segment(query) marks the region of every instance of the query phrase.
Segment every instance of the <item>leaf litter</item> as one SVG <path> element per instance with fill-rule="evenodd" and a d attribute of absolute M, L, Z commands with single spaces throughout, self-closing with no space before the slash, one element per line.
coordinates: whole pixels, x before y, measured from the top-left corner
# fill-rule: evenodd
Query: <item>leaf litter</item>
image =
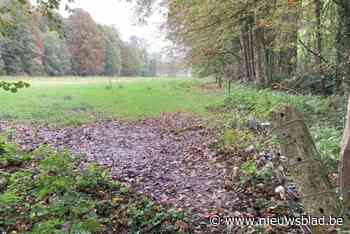
<path fill-rule="evenodd" d="M 289 215 L 287 202 L 273 191 L 280 183 L 273 174 L 267 181 L 257 179 L 253 176 L 248 179 L 234 182 L 230 179 L 228 186 L 227 179 L 235 165 L 240 167 L 245 162 L 252 160 L 259 162 L 258 168 L 262 168 L 271 162 L 271 156 L 267 153 L 251 157 L 236 149 L 217 150 L 213 145 L 217 144 L 219 128 L 208 128 L 203 120 L 198 117 L 182 113 L 171 114 L 163 114 L 159 117 L 133 121 L 123 120 L 111 120 L 92 123 L 76 127 L 55 128 L 43 126 L 33 126 L 8 123 L 0 123 L 0 132 L 7 130 L 9 138 L 13 140 L 25 151 L 31 151 L 42 145 L 48 145 L 55 150 L 59 151 L 68 149 L 73 155 L 80 156 L 82 167 L 92 162 L 108 167 L 113 178 L 125 183 L 138 193 L 149 196 L 161 204 L 173 207 L 185 213 L 185 222 L 181 223 L 184 232 L 197 233 L 224 233 L 225 225 L 217 227 L 210 225 L 209 220 L 212 215 L 250 217 L 272 217 L 282 214 Z M 228 232 L 233 233 L 300 233 L 300 229 L 293 227 L 273 227 L 266 225 L 261 227 L 235 226 L 230 226 Z"/>

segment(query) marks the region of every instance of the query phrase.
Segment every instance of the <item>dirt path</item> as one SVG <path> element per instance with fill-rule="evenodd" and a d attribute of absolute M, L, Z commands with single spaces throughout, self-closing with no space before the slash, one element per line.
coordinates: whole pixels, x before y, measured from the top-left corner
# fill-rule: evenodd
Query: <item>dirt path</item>
<path fill-rule="evenodd" d="M 16 126 L 12 136 L 21 147 L 26 150 L 31 150 L 43 144 L 47 144 L 56 149 L 68 148 L 74 155 L 82 155 L 86 162 L 96 162 L 111 167 L 112 175 L 116 178 L 129 184 L 138 192 L 146 194 L 152 197 L 158 202 L 167 204 L 185 211 L 188 219 L 195 224 L 193 232 L 202 233 L 207 229 L 207 233 L 214 233 L 215 229 L 209 226 L 207 217 L 211 214 L 229 214 L 237 201 L 235 194 L 224 190 L 224 171 L 225 165 L 216 162 L 214 153 L 210 149 L 210 145 L 214 139 L 213 132 L 205 128 L 201 120 L 192 116 L 181 114 L 168 114 L 160 117 L 139 121 L 109 121 L 84 125 L 79 127 L 70 127 L 56 130 L 47 128 L 42 128 L 35 130 L 27 126 Z M 5 126 L 0 124 L 0 131 L 5 128 Z"/>

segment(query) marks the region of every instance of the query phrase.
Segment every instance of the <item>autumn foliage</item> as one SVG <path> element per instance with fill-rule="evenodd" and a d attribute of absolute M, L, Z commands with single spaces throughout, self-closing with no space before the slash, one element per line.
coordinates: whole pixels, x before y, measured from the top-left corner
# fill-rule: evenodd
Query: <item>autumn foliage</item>
<path fill-rule="evenodd" d="M 128 41 L 123 41 L 116 27 L 105 25 L 100 25 L 95 22 L 89 13 L 81 9 L 74 9 L 67 19 L 55 11 L 48 14 L 43 5 L 33 6 L 27 1 L 21 2 L 6 0 L 0 0 L 0 75 L 15 75 L 42 76 L 46 75 L 53 76 L 75 75 L 80 76 L 92 76 L 96 75 L 113 76 L 154 76 L 158 73 L 156 69 L 160 56 L 148 53 L 147 43 L 137 44 L 131 46 Z M 140 37 L 135 41 L 143 41 Z"/>
<path fill-rule="evenodd" d="M 102 74 L 105 66 L 104 61 L 105 49 L 104 40 L 99 30 L 97 25 L 88 13 L 80 9 L 77 9 L 72 16 L 69 17 L 68 30 L 67 29 L 68 42 L 72 57 L 72 67 L 76 74 L 84 76 L 89 75 L 95 75 Z"/>

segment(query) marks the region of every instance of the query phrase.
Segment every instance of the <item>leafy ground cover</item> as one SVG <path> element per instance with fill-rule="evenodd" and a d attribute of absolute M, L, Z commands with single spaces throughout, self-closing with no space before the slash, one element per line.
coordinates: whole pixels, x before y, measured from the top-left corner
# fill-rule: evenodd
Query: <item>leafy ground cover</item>
<path fill-rule="evenodd" d="M 179 111 L 195 113 L 201 115 L 207 114 L 206 107 L 210 105 L 222 102 L 224 96 L 211 93 L 200 92 L 196 88 L 203 82 L 196 80 L 187 79 L 133 78 L 122 78 L 109 80 L 102 77 L 81 79 L 82 78 L 66 78 L 31 79 L 24 79 L 31 84 L 31 88 L 22 90 L 18 93 L 0 92 L 0 119 L 5 120 L 25 121 L 47 123 L 54 125 L 79 124 L 109 118 L 121 117 L 132 118 L 142 118 L 158 116 L 163 112 L 175 112 Z"/>
<path fill-rule="evenodd" d="M 67 153 L 56 153 L 44 148 L 38 149 L 30 154 L 19 151 L 13 146 L 0 141 L 0 231 L 10 233 L 35 233 L 39 234 L 50 233 L 150 233 L 178 233 L 181 229 L 181 214 L 175 210 L 166 210 L 149 199 L 132 192 L 120 182 L 111 179 L 107 171 L 94 164 L 82 165 L 80 161 L 74 159 Z"/>

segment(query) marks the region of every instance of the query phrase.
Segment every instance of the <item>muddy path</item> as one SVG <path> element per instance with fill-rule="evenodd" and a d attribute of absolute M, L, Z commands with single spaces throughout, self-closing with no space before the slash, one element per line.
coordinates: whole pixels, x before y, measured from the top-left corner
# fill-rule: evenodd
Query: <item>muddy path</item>
<path fill-rule="evenodd" d="M 25 150 L 32 150 L 41 145 L 45 144 L 57 150 L 68 149 L 75 155 L 80 155 L 85 163 L 96 162 L 110 168 L 113 177 L 128 184 L 137 192 L 148 195 L 158 202 L 184 211 L 190 227 L 194 233 L 221 233 L 221 231 L 209 225 L 208 217 L 213 214 L 229 215 L 238 201 L 234 192 L 225 190 L 224 180 L 226 163 L 216 161 L 215 152 L 209 148 L 215 140 L 215 131 L 206 128 L 202 120 L 198 118 L 184 114 L 167 114 L 157 118 L 135 121 L 125 121 L 115 120 L 88 124 L 77 127 L 70 127 L 55 129 L 45 127 L 35 128 L 23 125 L 0 124 L 2 130 L 12 128 L 10 136 Z"/>

